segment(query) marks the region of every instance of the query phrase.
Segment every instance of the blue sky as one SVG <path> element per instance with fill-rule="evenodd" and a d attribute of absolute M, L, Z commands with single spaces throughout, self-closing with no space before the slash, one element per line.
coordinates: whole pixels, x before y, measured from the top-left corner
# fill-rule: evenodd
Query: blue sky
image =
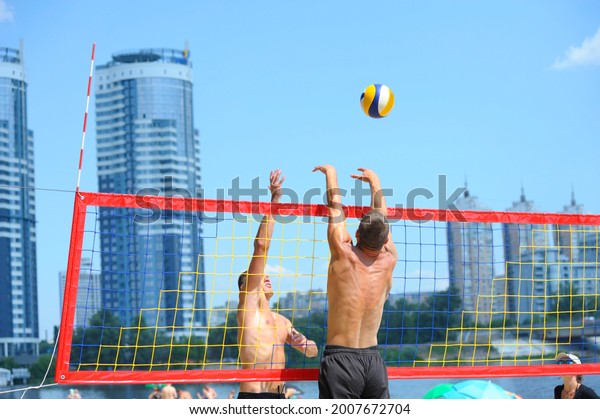
<path fill-rule="evenodd" d="M 35 136 L 38 236 L 38 271 L 42 336 L 59 322 L 58 272 L 66 268 L 73 198 L 75 188 L 92 45 L 96 42 L 96 64 L 104 64 L 117 51 L 157 47 L 183 49 L 188 42 L 194 69 L 194 122 L 200 133 L 203 186 L 207 197 L 216 197 L 216 189 L 228 188 L 236 176 L 246 186 L 258 175 L 265 186 L 269 170 L 278 167 L 285 171 L 287 186 L 301 193 L 311 188 L 325 186 L 322 175 L 310 172 L 315 165 L 327 163 L 337 166 L 341 187 L 349 189 L 354 185 L 349 176 L 359 167 L 369 167 L 379 173 L 383 186 L 395 190 L 388 205 L 405 204 L 407 192 L 419 187 L 430 189 L 436 198 L 415 202 L 420 207 L 437 207 L 438 175 L 447 175 L 449 192 L 465 183 L 488 209 L 504 210 L 519 198 L 521 185 L 540 211 L 557 212 L 570 201 L 571 188 L 589 213 L 600 213 L 597 180 L 600 174 L 600 3 L 594 0 L 410 1 L 239 1 L 219 2 L 197 1 L 32 1 L 0 0 L 0 46 L 17 48 L 23 40 L 28 84 L 28 123 Z M 395 93 L 396 105 L 389 117 L 377 120 L 366 117 L 358 106 L 361 92 L 369 83 L 386 83 Z M 80 189 L 96 192 L 94 106 L 92 97 Z"/>

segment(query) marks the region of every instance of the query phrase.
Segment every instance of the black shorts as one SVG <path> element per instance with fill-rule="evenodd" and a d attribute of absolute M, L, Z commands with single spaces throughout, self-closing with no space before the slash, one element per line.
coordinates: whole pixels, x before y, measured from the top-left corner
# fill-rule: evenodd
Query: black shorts
<path fill-rule="evenodd" d="M 261 393 L 243 392 L 239 392 L 237 398 L 238 399 L 285 399 L 285 395 L 282 393 L 275 393 L 265 392 Z"/>
<path fill-rule="evenodd" d="M 390 399 L 387 370 L 376 346 L 365 348 L 349 348 L 341 346 L 326 345 L 321 362 L 318 382 L 320 399 Z"/>

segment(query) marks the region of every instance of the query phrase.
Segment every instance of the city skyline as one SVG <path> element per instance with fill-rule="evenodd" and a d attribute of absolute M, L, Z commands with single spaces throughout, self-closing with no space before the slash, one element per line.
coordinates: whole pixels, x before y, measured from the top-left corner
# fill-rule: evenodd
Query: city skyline
<path fill-rule="evenodd" d="M 351 189 L 350 173 L 365 165 L 377 171 L 384 187 L 396 191 L 387 205 L 406 204 L 407 191 L 423 188 L 433 192 L 436 199 L 417 199 L 416 207 L 434 207 L 438 201 L 438 174 L 447 175 L 447 195 L 468 180 L 470 189 L 491 209 L 502 211 L 518 200 L 521 186 L 542 212 L 560 212 L 573 191 L 588 213 L 600 214 L 600 199 L 597 195 L 600 126 L 598 122 L 600 73 L 594 46 L 600 39 L 597 18 L 600 5 L 593 1 L 526 2 L 510 1 L 494 4 L 466 1 L 452 4 L 418 5 L 411 2 L 383 1 L 375 7 L 359 2 L 306 3 L 301 7 L 267 1 L 261 4 L 222 5 L 180 1 L 171 6 L 151 0 L 142 7 L 110 0 L 101 4 L 64 2 L 38 3 L 0 1 L 0 37 L 6 47 L 16 48 L 23 40 L 28 87 L 28 124 L 35 131 L 38 279 L 41 296 L 58 295 L 56 274 L 66 267 L 91 48 L 96 43 L 96 63 L 108 62 L 112 53 L 137 48 L 167 47 L 181 49 L 188 43 L 194 63 L 194 117 L 202 142 L 202 181 L 206 197 L 214 198 L 237 177 L 245 188 L 258 176 L 263 187 L 270 169 L 281 168 L 291 189 L 304 192 L 323 183 L 310 172 L 316 164 L 330 163 L 338 168 L 340 187 Z M 389 116 L 376 121 L 365 116 L 358 105 L 361 91 L 371 83 L 385 83 L 395 92 L 396 106 Z M 81 190 L 97 191 L 94 104 L 92 100 L 82 169 Z M 50 334 L 59 320 L 57 298 L 40 299 L 40 335 Z M 378 38 L 363 35 L 364 19 L 375 10 L 379 11 Z M 99 82 L 94 73 L 93 88 Z"/>

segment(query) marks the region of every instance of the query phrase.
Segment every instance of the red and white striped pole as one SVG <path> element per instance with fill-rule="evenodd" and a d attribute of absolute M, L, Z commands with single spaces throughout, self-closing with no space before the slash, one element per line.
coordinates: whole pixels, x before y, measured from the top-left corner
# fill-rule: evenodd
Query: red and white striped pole
<path fill-rule="evenodd" d="M 76 194 L 79 192 L 83 155 L 85 140 L 89 103 L 92 81 L 93 70 L 94 66 L 94 60 L 96 43 L 93 43 L 91 59 L 90 71 L 89 75 L 87 92 L 86 105 L 83 125 L 82 138 L 79 160 L 78 174 L 76 188 Z"/>

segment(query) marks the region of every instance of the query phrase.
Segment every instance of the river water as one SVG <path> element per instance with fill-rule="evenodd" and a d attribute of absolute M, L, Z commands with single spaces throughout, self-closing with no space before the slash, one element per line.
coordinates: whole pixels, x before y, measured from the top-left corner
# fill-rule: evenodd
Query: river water
<path fill-rule="evenodd" d="M 62 399 L 66 398 L 70 388 L 77 387 L 83 398 L 92 399 L 146 399 L 152 389 L 144 385 L 80 385 L 76 386 L 52 385 L 36 389 L 13 391 L 25 386 L 17 386 L 10 388 L 0 387 L 0 399 Z M 497 378 L 489 380 L 525 399 L 553 399 L 553 390 L 555 386 L 562 384 L 562 379 L 558 377 L 520 377 L 518 378 Z M 437 379 L 390 380 L 390 391 L 392 399 L 421 399 L 425 393 L 438 384 L 457 382 L 461 379 L 449 379 L 445 380 Z M 301 398 L 314 399 L 318 398 L 318 387 L 316 382 L 308 382 L 290 382 L 287 386 L 294 386 L 302 392 Z M 239 385 L 234 383 L 214 383 L 210 385 L 216 390 L 219 398 L 226 398 L 232 389 L 237 392 Z M 600 395 L 600 375 L 584 376 L 583 383 L 591 387 Z M 195 397 L 196 393 L 201 391 L 201 385 L 183 384 L 174 386 L 188 391 Z"/>

